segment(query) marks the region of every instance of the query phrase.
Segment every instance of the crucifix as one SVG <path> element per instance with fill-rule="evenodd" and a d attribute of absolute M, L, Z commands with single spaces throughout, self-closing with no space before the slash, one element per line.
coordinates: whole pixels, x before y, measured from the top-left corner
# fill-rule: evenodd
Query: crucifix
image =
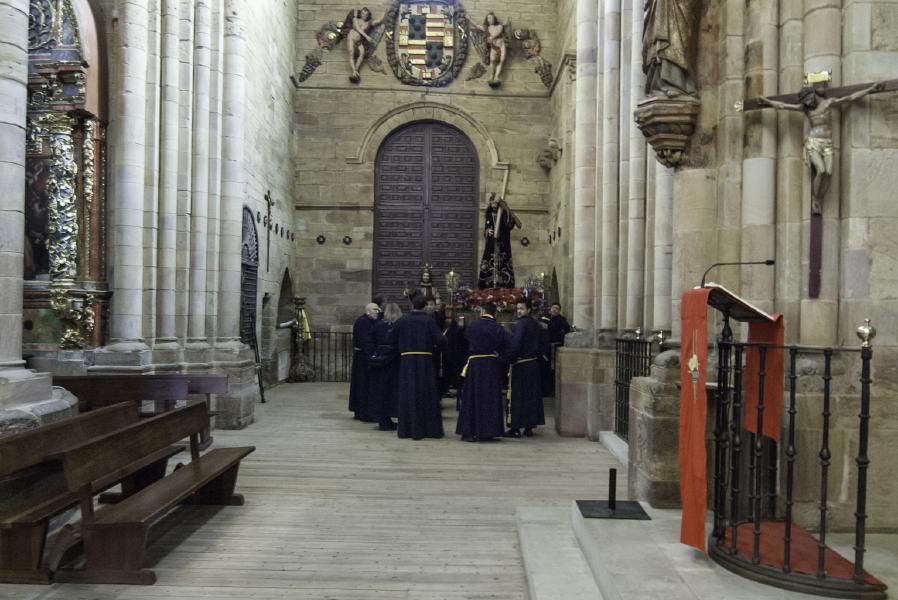
<path fill-rule="evenodd" d="M 753 98 L 736 104 L 737 111 L 757 110 L 767 108 L 802 112 L 808 124 L 804 147 L 804 159 L 811 172 L 811 196 L 809 274 L 808 293 L 810 298 L 818 298 L 820 293 L 822 245 L 822 202 L 829 188 L 833 165 L 833 136 L 830 116 L 833 108 L 853 102 L 868 94 L 898 90 L 898 80 L 831 88 L 826 87 L 831 78 L 830 71 L 806 74 L 805 84 L 797 94 Z"/>
<path fill-rule="evenodd" d="M 268 190 L 264 196 L 267 206 L 267 218 L 264 224 L 266 228 L 266 271 L 270 271 L 270 233 L 273 226 L 271 214 L 272 208 L 275 203 L 272 198 L 270 190 Z"/>

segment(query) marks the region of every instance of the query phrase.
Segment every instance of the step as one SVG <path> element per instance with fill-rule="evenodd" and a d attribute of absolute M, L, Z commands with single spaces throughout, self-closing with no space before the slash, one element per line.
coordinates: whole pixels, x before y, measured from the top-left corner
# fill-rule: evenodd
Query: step
<path fill-rule="evenodd" d="M 516 513 L 517 529 L 531 600 L 604 600 L 581 551 L 570 524 L 570 512 L 565 508 L 529 507 L 519 507 Z"/>

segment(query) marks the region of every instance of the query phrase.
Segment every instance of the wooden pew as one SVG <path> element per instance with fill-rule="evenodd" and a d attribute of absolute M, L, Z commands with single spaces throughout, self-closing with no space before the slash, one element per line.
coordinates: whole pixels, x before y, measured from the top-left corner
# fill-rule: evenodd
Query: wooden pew
<path fill-rule="evenodd" d="M 82 513 L 82 531 L 85 553 L 84 569 L 57 571 L 55 581 L 139 584 L 155 583 L 155 572 L 142 568 L 149 527 L 180 502 L 222 505 L 243 505 L 243 497 L 234 493 L 240 460 L 254 451 L 254 447 L 218 448 L 201 455 L 199 451 L 199 433 L 208 422 L 208 411 L 205 403 L 188 406 L 150 418 L 60 454 L 68 489 L 79 494 Z M 106 475 L 127 468 L 134 462 L 189 435 L 192 461 L 165 477 L 116 504 L 94 510 L 93 497 L 96 491 L 93 482 Z"/>
<path fill-rule="evenodd" d="M 0 439 L 0 477 L 7 478 L 5 485 L 10 493 L 0 496 L 0 583 L 49 583 L 52 564 L 45 564 L 44 555 L 50 518 L 77 504 L 79 496 L 67 488 L 60 464 L 49 461 L 48 457 L 90 440 L 138 422 L 138 414 L 134 403 L 121 403 Z M 100 491 L 121 482 L 125 496 L 164 476 L 168 458 L 181 450 L 183 446 L 169 446 L 148 454 L 125 469 L 115 473 L 108 473 L 91 483 L 94 490 Z"/>
<path fill-rule="evenodd" d="M 54 384 L 66 388 L 79 398 L 80 411 L 86 411 L 115 402 L 128 400 L 140 403 L 145 400 L 155 400 L 154 414 L 172 409 L 177 401 L 187 400 L 189 394 L 205 394 L 205 402 L 211 407 L 211 394 L 226 394 L 229 388 L 227 376 L 214 374 L 193 374 L 164 373 L 147 375 L 120 375 L 59 376 L 54 378 Z M 201 434 L 200 443 L 204 451 L 214 442 L 208 425 Z M 184 390 L 184 381 L 186 381 L 186 394 Z"/>
<path fill-rule="evenodd" d="M 156 410 L 170 408 L 177 401 L 186 401 L 189 391 L 189 379 L 176 375 L 168 376 L 148 375 L 101 375 L 97 376 L 58 376 L 53 378 L 53 384 L 64 388 L 79 398 L 79 409 L 84 412 L 120 402 L 129 401 L 135 403 L 139 406 L 142 401 L 149 400 L 156 402 Z"/>

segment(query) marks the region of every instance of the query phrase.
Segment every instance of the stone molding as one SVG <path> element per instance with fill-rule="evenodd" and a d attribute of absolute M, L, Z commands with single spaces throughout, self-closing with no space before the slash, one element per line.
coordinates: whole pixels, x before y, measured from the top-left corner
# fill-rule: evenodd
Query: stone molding
<path fill-rule="evenodd" d="M 501 161 L 497 145 L 493 137 L 479 121 L 464 111 L 456 107 L 428 101 L 420 101 L 400 106 L 384 114 L 373 123 L 364 136 L 355 155 L 346 158 L 347 164 L 374 164 L 376 153 L 382 142 L 391 132 L 402 126 L 416 121 L 435 120 L 455 126 L 465 134 L 475 146 L 482 164 L 485 157 L 489 156 L 490 168 L 500 171 L 508 171 L 510 167 L 509 163 Z"/>

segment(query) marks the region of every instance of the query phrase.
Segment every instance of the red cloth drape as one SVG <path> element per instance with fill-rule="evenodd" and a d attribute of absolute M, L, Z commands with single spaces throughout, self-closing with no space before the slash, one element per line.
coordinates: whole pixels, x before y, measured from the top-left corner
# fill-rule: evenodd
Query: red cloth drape
<path fill-rule="evenodd" d="M 764 409 L 762 428 L 763 435 L 774 440 L 778 439 L 781 426 L 781 416 L 784 380 L 784 351 L 782 347 L 784 343 L 784 324 L 782 315 L 774 313 L 775 322 L 753 322 L 749 324 L 748 335 L 748 343 L 765 343 L 780 347 L 767 349 L 765 361 L 765 378 L 763 404 Z M 757 434 L 757 414 L 760 362 L 760 352 L 758 348 L 748 347 L 746 351 L 746 363 L 743 377 L 744 403 L 744 429 Z"/>
<path fill-rule="evenodd" d="M 682 295 L 681 312 L 680 400 L 679 445 L 680 492 L 682 508 L 681 542 L 705 551 L 705 524 L 707 505 L 706 460 L 706 439 L 707 395 L 706 391 L 708 358 L 707 329 L 707 304 L 711 288 L 699 288 L 687 291 Z"/>

